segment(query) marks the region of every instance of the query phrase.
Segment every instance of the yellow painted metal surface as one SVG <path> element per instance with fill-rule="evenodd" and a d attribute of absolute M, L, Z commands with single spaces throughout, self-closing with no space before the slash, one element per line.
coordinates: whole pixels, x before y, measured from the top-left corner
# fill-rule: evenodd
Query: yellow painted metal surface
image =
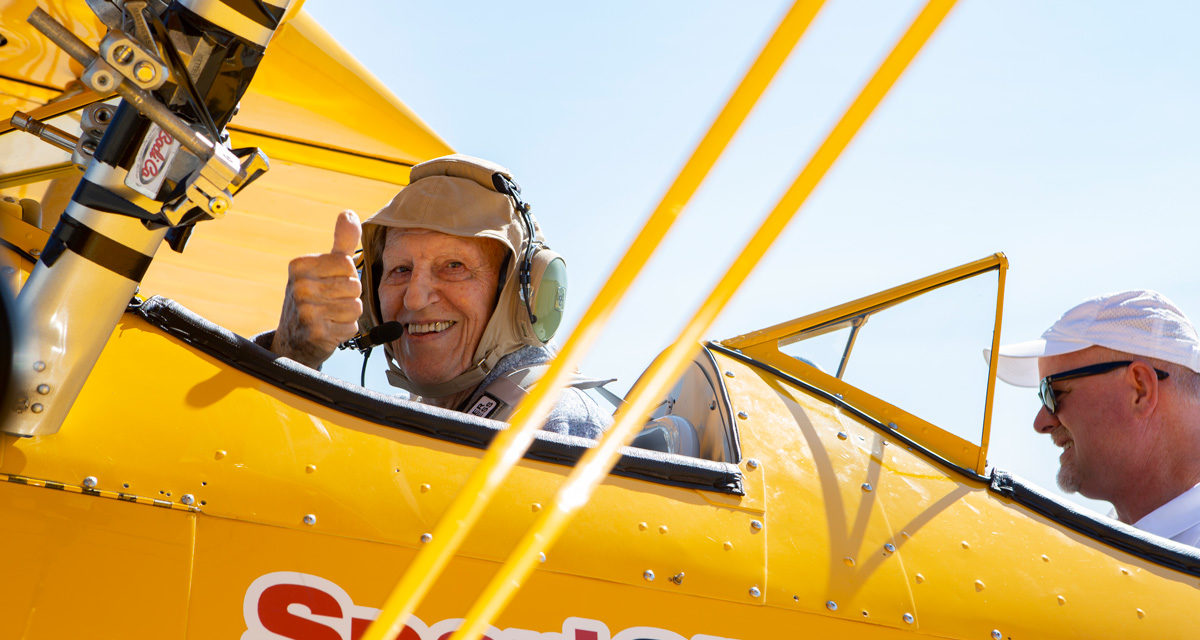
<path fill-rule="evenodd" d="M 480 450 L 384 427 L 341 414 L 239 373 L 126 315 L 64 427 L 54 436 L 26 439 L 4 436 L 0 474 L 78 486 L 91 476 L 100 495 L 78 497 L 133 508 L 118 498 L 124 494 L 197 509 L 195 572 L 191 608 L 208 612 L 197 624 L 235 634 L 246 627 L 240 600 L 255 579 L 279 571 L 297 571 L 327 579 L 356 594 L 360 604 L 378 608 L 393 578 L 404 568 L 479 460 Z M 731 612 L 754 601 L 747 589 L 766 580 L 766 538 L 751 526 L 762 510 L 706 500 L 698 490 L 610 477 L 539 571 L 588 592 L 598 583 L 610 601 L 620 595 L 631 611 L 645 611 L 642 601 L 698 598 Z M 484 527 L 469 538 L 443 581 L 483 582 L 563 482 L 569 467 L 528 461 L 521 464 L 484 515 Z M 475 593 L 458 587 L 440 589 L 422 615 L 460 618 Z M 145 505 L 142 533 L 152 539 L 180 514 L 165 507 Z M 522 597 L 554 602 L 553 615 L 573 610 L 560 585 L 546 591 L 535 589 Z M 522 628 L 556 630 L 566 616 L 525 618 Z M 7 520 L 17 526 L 46 526 L 35 512 L 25 512 Z M 129 401 L 127 382 L 143 379 L 148 391 L 136 404 Z M 0 598 L 27 585 L 3 584 Z M 750 483 L 751 500 L 761 505 L 765 498 Z M 23 486 L 25 492 L 60 493 L 52 489 Z M 669 578 L 683 573 L 678 585 Z"/>
<path fill-rule="evenodd" d="M 144 638 L 185 637 L 190 586 L 194 514 L 169 509 L 86 495 L 74 491 L 19 484 L 6 474 L 0 480 L 0 535 L 6 550 L 0 569 L 0 638 Z M 5 451 L 6 467 L 19 466 L 23 458 L 19 452 Z"/>
<path fill-rule="evenodd" d="M 767 479 L 768 607 L 791 607 L 849 622 L 895 626 L 929 637 L 988 638 L 994 629 L 1007 638 L 1190 637 L 1193 613 L 1200 604 L 1200 579 L 1155 565 L 1068 530 L 940 466 L 829 403 L 758 368 L 719 355 L 721 367 L 735 374 L 727 383 L 737 409 L 749 416 L 739 424 L 744 453 L 759 458 Z M 867 631 L 845 629 L 850 638 Z M 911 626 L 903 620 L 905 612 L 914 616 Z"/>
<path fill-rule="evenodd" d="M 68 422 L 52 437 L 0 440 L 0 535 L 22 553 L 9 554 L 0 592 L 0 628 L 44 639 L 88 632 L 91 637 L 186 637 L 216 637 L 350 638 L 378 614 L 395 576 L 404 570 L 483 454 L 480 450 L 377 425 L 326 408 L 232 369 L 127 315 L 116 331 Z M 675 640 L 699 634 L 740 639 L 795 633 L 851 637 L 988 637 L 993 628 L 1011 638 L 1181 637 L 1200 598 L 1200 579 L 1160 567 L 1068 531 L 908 449 L 829 403 L 751 364 L 718 353 L 718 365 L 738 419 L 746 497 L 731 496 L 619 477 L 607 477 L 489 634 L 489 638 L 521 640 L 519 631 L 571 633 L 581 640 L 599 623 L 615 637 L 632 628 L 650 628 L 623 636 Z M 417 612 L 424 640 L 453 629 L 519 538 L 564 482 L 569 467 L 522 460 Z M 129 381 L 142 381 L 146 391 L 131 401 Z M 98 593 L 82 603 L 61 594 Z"/>

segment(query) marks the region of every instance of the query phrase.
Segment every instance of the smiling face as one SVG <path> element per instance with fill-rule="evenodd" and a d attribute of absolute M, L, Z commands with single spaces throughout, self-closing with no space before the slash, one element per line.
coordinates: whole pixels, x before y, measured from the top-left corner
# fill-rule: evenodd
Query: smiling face
<path fill-rule="evenodd" d="M 1035 418 L 1034 427 L 1038 432 L 1050 435 L 1056 445 L 1063 448 L 1057 480 L 1061 489 L 1097 499 L 1110 500 L 1126 485 L 1128 474 L 1137 472 L 1127 467 L 1138 458 L 1135 451 L 1138 444 L 1131 427 L 1126 403 L 1128 386 L 1125 381 L 1127 368 L 1120 368 L 1106 373 L 1054 382 L 1055 397 L 1060 401 L 1055 415 L 1042 406 Z M 1043 377 L 1097 363 L 1128 359 L 1115 352 L 1097 346 L 1079 351 L 1052 357 L 1038 358 L 1039 374 Z"/>
<path fill-rule="evenodd" d="M 382 255 L 383 270 L 378 288 L 380 311 L 384 321 L 398 321 L 404 324 L 404 334 L 391 345 L 397 361 L 409 379 L 422 384 L 438 384 L 451 380 L 472 366 L 474 354 L 496 303 L 500 272 L 507 249 L 497 240 L 453 236 L 432 231 L 388 228 Z"/>

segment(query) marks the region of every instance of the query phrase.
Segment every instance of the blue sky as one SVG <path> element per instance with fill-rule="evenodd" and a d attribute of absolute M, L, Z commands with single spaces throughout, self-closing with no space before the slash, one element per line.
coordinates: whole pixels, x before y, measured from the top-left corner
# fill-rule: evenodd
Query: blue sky
<path fill-rule="evenodd" d="M 711 338 L 732 337 L 1000 251 L 1011 259 L 1002 336 L 1005 342 L 1035 338 L 1067 308 L 1093 294 L 1129 288 L 1158 288 L 1193 316 L 1200 313 L 1200 281 L 1192 274 L 1200 164 L 1198 4 L 1184 3 L 961 1 L 714 327 Z M 306 10 L 458 150 L 510 166 L 556 249 L 567 258 L 571 281 L 565 337 L 789 5 L 783 2 L 420 3 L 307 1 Z M 897 0 L 830 1 L 606 331 L 584 372 L 618 377 L 623 390 L 673 337 L 921 6 Z M 882 396 L 962 433 L 978 429 L 990 306 L 985 287 L 922 306 L 923 320 L 906 316 L 872 337 L 877 359 L 851 360 L 866 387 L 903 382 Z M 991 462 L 1053 489 L 1058 450 L 1029 427 L 1038 400 L 1032 391 L 1000 386 L 994 416 Z M 927 333 L 930 346 L 898 350 L 912 331 Z M 331 370 L 357 378 L 357 362 L 339 361 Z"/>

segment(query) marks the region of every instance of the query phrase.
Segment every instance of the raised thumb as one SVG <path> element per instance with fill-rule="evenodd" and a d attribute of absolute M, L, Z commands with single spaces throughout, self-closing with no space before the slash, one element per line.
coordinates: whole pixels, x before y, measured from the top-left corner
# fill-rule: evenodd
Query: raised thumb
<path fill-rule="evenodd" d="M 361 224 L 356 213 L 348 209 L 338 214 L 335 226 L 333 243 L 331 253 L 347 255 L 352 255 L 358 246 L 362 235 Z"/>

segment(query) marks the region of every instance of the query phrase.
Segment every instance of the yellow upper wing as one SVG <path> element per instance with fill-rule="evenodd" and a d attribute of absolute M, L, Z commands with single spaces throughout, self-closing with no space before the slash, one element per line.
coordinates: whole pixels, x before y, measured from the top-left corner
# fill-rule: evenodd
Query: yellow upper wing
<path fill-rule="evenodd" d="M 347 207 L 367 216 L 386 203 L 407 180 L 410 166 L 421 161 L 453 152 L 450 146 L 348 53 L 306 13 L 300 12 L 277 32 L 238 113 L 229 126 L 233 146 L 260 146 L 271 160 L 271 170 L 236 197 L 233 209 L 224 219 L 198 224 L 185 252 L 179 255 L 163 246 L 143 281 L 142 295 L 165 294 L 214 321 L 243 335 L 275 327 L 281 302 L 289 258 L 330 249 L 334 216 Z M 9 43 L 0 49 L 0 107 L 5 115 L 16 109 L 31 110 L 57 96 L 77 77 L 81 68 L 23 21 L 36 5 L 44 8 L 88 43 L 95 45 L 105 30 L 83 0 L 44 1 L 0 0 L 0 24 Z"/>

